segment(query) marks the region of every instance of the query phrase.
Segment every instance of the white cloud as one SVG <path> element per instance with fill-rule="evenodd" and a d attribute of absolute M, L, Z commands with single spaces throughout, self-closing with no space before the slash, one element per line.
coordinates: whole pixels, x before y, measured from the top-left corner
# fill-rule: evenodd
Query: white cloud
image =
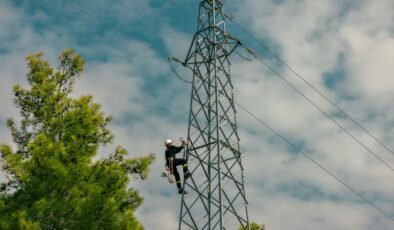
<path fill-rule="evenodd" d="M 164 57 L 147 47 L 141 42 L 120 36 L 114 39 L 113 31 L 102 32 L 100 44 L 80 45 L 72 33 L 87 26 L 99 26 L 88 19 L 89 23 L 70 26 L 71 32 L 66 28 L 40 31 L 25 21 L 32 16 L 4 1 L 0 5 L 0 38 L 9 50 L 0 54 L 0 99 L 1 111 L 0 140 L 8 142 L 10 138 L 3 122 L 6 117 L 13 117 L 18 113 L 12 103 L 11 87 L 16 83 L 25 84 L 24 55 L 41 49 L 54 65 L 57 53 L 63 48 L 72 46 L 88 60 L 85 74 L 76 83 L 75 95 L 92 94 L 95 101 L 101 103 L 105 113 L 113 115 L 115 119 L 111 127 L 116 137 L 113 145 L 119 144 L 129 149 L 131 157 L 151 152 L 158 154 L 148 181 L 143 182 L 135 181 L 133 185 L 140 189 L 145 201 L 137 214 L 147 229 L 177 229 L 180 201 L 174 185 L 170 185 L 160 175 L 163 168 L 163 140 L 168 137 L 175 139 L 186 134 L 190 87 L 177 80 L 169 68 Z M 267 37 L 273 41 L 283 60 L 390 147 L 394 136 L 394 96 L 393 67 L 394 53 L 392 1 L 306 1 L 268 1 L 246 0 L 240 8 L 238 1 L 227 1 L 232 6 L 238 6 L 231 13 L 259 38 Z M 270 229 L 389 229 L 393 223 L 376 210 L 364 203 L 355 195 L 303 156 L 296 153 L 277 137 L 244 112 L 238 107 L 238 121 L 241 143 L 248 151 L 244 156 L 246 188 L 251 220 L 263 223 Z M 232 66 L 236 100 L 292 141 L 303 144 L 305 152 L 388 213 L 393 214 L 394 185 L 390 184 L 392 172 L 306 101 L 290 88 L 259 62 L 247 62 L 235 60 Z M 92 11 L 102 16 L 100 12 L 119 12 L 119 22 L 135 24 L 141 16 L 148 30 L 158 27 L 146 19 L 158 12 L 149 6 L 149 1 L 120 1 L 104 10 L 101 2 Z M 174 15 L 163 15 L 160 33 L 155 34 L 166 46 L 170 53 L 182 60 L 191 41 L 192 36 L 167 24 L 166 18 Z M 394 157 L 348 120 L 340 116 L 338 122 L 394 167 Z M 337 113 L 332 107 L 289 71 L 282 67 L 277 69 L 280 73 L 320 107 L 330 114 Z M 343 67 L 347 76 L 336 89 L 325 87 L 323 74 L 337 68 L 340 54 L 344 54 Z M 53 17 L 44 12 L 39 12 L 33 16 L 44 21 Z M 98 53 L 107 53 L 106 60 L 99 60 L 92 58 Z M 191 74 L 179 68 L 180 73 L 187 78 Z M 341 89 L 354 98 L 344 98 Z M 110 151 L 114 146 L 108 146 L 103 152 Z M 107 39 L 118 43 L 105 44 Z M 308 199 L 300 199 L 305 193 Z"/>
<path fill-rule="evenodd" d="M 326 1 L 315 3 L 307 1 L 284 1 L 279 4 L 252 1 L 246 1 L 243 8 L 238 8 L 237 19 L 251 24 L 253 33 L 258 37 L 269 36 L 280 48 L 283 60 L 335 102 L 356 120 L 390 146 L 393 132 L 386 124 L 392 124 L 394 117 L 384 115 L 386 110 L 391 110 L 393 99 L 392 65 L 388 63 L 391 59 L 393 43 L 392 32 L 392 16 L 393 4 L 389 1 L 383 1 L 382 5 L 370 2 L 357 2 L 357 7 L 345 9 L 339 2 Z M 257 63 L 236 64 L 234 76 L 242 76 L 236 80 L 238 101 L 244 105 L 287 138 L 306 142 L 304 151 L 344 181 L 371 200 L 377 194 L 386 201 L 375 203 L 390 214 L 393 210 L 387 204 L 392 202 L 393 190 L 386 182 L 392 176 L 392 172 L 356 142 L 279 79 L 274 79 L 272 74 L 261 64 Z M 260 191 L 259 197 L 266 196 L 265 203 L 275 199 L 271 194 L 261 194 L 283 183 L 290 185 L 302 181 L 315 186 L 331 195 L 343 196 L 350 199 L 347 203 L 326 201 L 336 209 L 340 209 L 350 215 L 360 215 L 356 219 L 328 222 L 335 214 L 324 213 L 324 205 L 318 202 L 314 214 L 325 220 L 309 228 L 310 219 L 302 204 L 280 202 L 274 206 L 285 213 L 295 206 L 301 210 L 291 214 L 300 221 L 279 226 L 279 222 L 272 223 L 274 229 L 317 229 L 349 229 L 388 228 L 390 221 L 367 204 L 357 205 L 365 211 L 357 213 L 351 207 L 358 198 L 343 186 L 302 156 L 292 157 L 288 155 L 289 160 L 285 160 L 288 151 L 275 147 L 281 142 L 265 143 L 266 136 L 276 136 L 262 127 L 255 127 L 257 122 L 241 111 L 240 120 L 242 134 L 247 136 L 247 146 L 255 146 L 245 159 L 246 164 L 254 168 L 254 162 L 260 162 L 259 166 L 245 174 L 257 184 L 259 180 L 256 175 L 264 175 L 261 180 L 265 185 Z M 336 67 L 338 55 L 345 53 L 345 62 L 346 79 L 343 88 L 356 98 L 352 100 L 347 100 L 329 89 L 324 85 L 322 74 Z M 337 121 L 380 156 L 390 165 L 394 165 L 393 156 L 348 120 L 341 118 Z M 330 114 L 337 111 L 287 70 L 279 70 L 281 74 L 305 94 L 311 100 Z M 268 222 L 280 215 L 266 210 L 262 215 Z M 374 21 L 377 12 L 385 16 Z M 374 223 L 374 218 L 382 219 L 382 224 Z"/>

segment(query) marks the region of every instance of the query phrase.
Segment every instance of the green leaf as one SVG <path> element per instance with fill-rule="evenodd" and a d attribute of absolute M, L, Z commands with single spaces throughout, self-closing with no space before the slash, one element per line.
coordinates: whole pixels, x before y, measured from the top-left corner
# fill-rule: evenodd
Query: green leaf
<path fill-rule="evenodd" d="M 93 161 L 99 147 L 111 142 L 114 138 L 108 126 L 113 117 L 104 115 L 99 104 L 94 102 L 92 96 L 86 95 L 75 99 L 70 96 L 75 82 L 82 73 L 85 63 L 80 55 L 70 49 L 62 52 L 58 59 L 60 63 L 56 70 L 43 58 L 43 53 L 32 54 L 26 58 L 28 66 L 27 79 L 29 83 L 28 89 L 18 85 L 13 88 L 16 106 L 20 111 L 20 125 L 15 124 L 14 119 L 8 119 L 7 123 L 14 141 L 15 151 L 8 145 L 0 145 L 0 152 L 3 162 L 2 169 L 10 180 L 0 185 L 0 229 L 143 229 L 133 212 L 142 204 L 143 199 L 136 190 L 129 188 L 131 174 L 139 175 L 143 180 L 147 177 L 150 166 L 155 158 L 153 155 L 131 159 L 127 158 L 128 152 L 120 146 L 106 159 Z"/>

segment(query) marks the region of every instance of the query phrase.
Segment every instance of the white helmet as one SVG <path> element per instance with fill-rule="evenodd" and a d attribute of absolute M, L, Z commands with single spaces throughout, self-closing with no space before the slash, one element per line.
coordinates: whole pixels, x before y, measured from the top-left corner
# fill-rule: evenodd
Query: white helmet
<path fill-rule="evenodd" d="M 166 141 L 165 139 L 164 145 L 167 146 L 168 144 L 172 144 L 172 140 L 171 139 L 167 139 Z"/>

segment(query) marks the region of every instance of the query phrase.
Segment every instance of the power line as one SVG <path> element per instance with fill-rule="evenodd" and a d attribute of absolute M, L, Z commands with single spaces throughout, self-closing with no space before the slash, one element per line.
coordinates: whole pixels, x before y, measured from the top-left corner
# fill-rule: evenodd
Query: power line
<path fill-rule="evenodd" d="M 262 125 L 279 137 L 291 147 L 295 150 L 300 153 L 333 178 L 339 182 L 367 203 L 392 221 L 394 221 L 394 218 L 392 217 L 387 213 L 366 198 L 359 192 L 349 185 L 342 180 L 333 173 L 326 168 L 315 160 L 301 149 L 297 147 L 297 146 L 293 144 L 282 135 L 274 129 L 271 127 L 265 122 L 252 113 L 240 104 L 239 103 L 235 101 L 235 102 L 238 106 L 252 117 Z"/>
<path fill-rule="evenodd" d="M 236 104 L 261 124 L 267 128 L 272 132 L 278 136 L 296 151 L 299 152 L 308 159 L 333 178 L 339 182 L 371 206 L 380 212 L 385 216 L 391 220 L 394 221 L 393 217 L 388 214 L 366 198 L 359 192 L 346 183 L 330 171 L 307 154 L 301 149 L 296 146 L 289 141 L 282 135 L 252 113 L 240 104 L 234 100 L 235 105 Z M 379 160 L 389 168 L 393 171 L 394 169 L 378 156 L 370 149 L 366 146 L 346 129 L 330 116 L 323 110 L 307 97 L 297 88 L 288 81 L 274 69 L 260 58 L 258 59 L 290 86 L 306 99 L 309 102 L 313 105 L 321 112 L 325 115 L 361 145 L 365 148 Z M 316 89 L 303 78 L 289 66 L 280 59 L 270 50 L 269 50 L 272 55 L 288 68 L 301 77 L 305 81 L 314 89 Z M 333 103 L 319 91 L 318 91 L 320 95 L 325 98 L 341 112 L 350 118 L 347 114 Z M 168 0 L 183 10 L 192 14 L 190 11 L 181 6 L 173 0 Z M 236 24 L 233 20 L 229 19 L 240 28 L 243 29 L 240 25 Z M 247 32 L 250 36 L 254 38 L 251 34 L 244 30 L 244 32 Z M 353 122 L 355 120 L 351 119 Z"/>
<path fill-rule="evenodd" d="M 260 58 L 258 58 L 258 60 L 268 67 L 268 68 L 287 84 L 303 97 L 317 109 L 335 124 L 339 127 L 347 134 L 364 148 L 371 154 L 388 168 L 392 171 L 394 171 L 394 168 L 392 167 L 380 157 L 372 150 L 368 147 L 362 142 L 343 126 L 334 119 L 326 112 L 319 106 L 310 99 L 296 87 L 292 84 L 290 82 L 271 66 L 265 62 L 265 61 Z"/>
<path fill-rule="evenodd" d="M 340 128 L 348 135 L 358 143 L 378 160 L 388 168 L 392 171 L 394 171 L 394 168 L 385 161 L 380 157 L 372 150 L 363 143 L 357 138 L 353 134 L 340 124 L 334 119 L 326 112 L 303 93 L 295 86 L 287 80 L 278 72 L 271 66 L 259 57 L 257 59 L 265 65 L 288 85 L 304 98 L 329 119 Z M 253 35 L 232 19 L 232 17 L 229 17 L 230 21 L 232 22 L 244 32 L 252 38 L 257 43 L 263 48 L 268 50 L 270 54 L 278 60 L 282 64 L 289 69 L 294 73 L 325 99 L 347 117 L 363 130 L 369 135 L 373 138 L 379 143 L 383 145 L 386 149 L 394 154 L 394 152 L 391 150 L 363 127 L 348 115 L 327 97 L 322 93 L 318 90 L 304 78 L 278 57 L 274 52 L 270 50 L 268 46 L 261 44 Z M 181 6 L 173 0 L 169 0 L 169 1 L 183 10 L 187 12 L 192 14 L 190 11 Z"/>
<path fill-rule="evenodd" d="M 374 208 L 392 221 L 394 221 L 394 218 L 392 217 L 380 208 L 366 198 L 359 192 L 346 183 L 311 157 L 307 154 L 301 149 L 294 145 L 278 132 L 272 128 L 266 123 L 260 119 L 240 104 L 234 100 L 235 105 L 236 104 L 261 124 L 267 128 L 272 132 L 278 136 L 296 151 L 299 152 L 308 159 L 333 178 L 339 182 L 363 200 L 372 207 Z M 79 5 L 74 5 L 64 1 L 63 2 L 67 5 L 83 14 L 84 14 L 101 23 L 104 21 L 99 20 L 96 16 L 89 12 L 85 10 Z M 147 42 L 143 42 L 146 46 L 167 57 L 170 57 L 160 50 L 156 49 Z M 113 28 L 113 29 L 123 34 L 127 35 L 128 34 L 116 27 Z M 181 79 L 186 83 L 191 83 Z"/>
<path fill-rule="evenodd" d="M 258 45 L 264 49 L 266 49 L 275 59 L 279 61 L 279 63 L 286 67 L 288 69 L 311 88 L 328 102 L 347 118 L 353 122 L 356 125 L 382 146 L 388 151 L 394 155 L 394 151 L 385 144 L 374 135 L 365 128 L 358 122 L 349 115 L 342 109 L 337 105 L 330 99 L 319 90 L 303 77 L 283 60 L 271 50 L 268 46 L 263 44 L 252 34 L 233 19 L 230 19 L 231 22 L 255 41 Z"/>
<path fill-rule="evenodd" d="M 248 110 L 243 106 L 241 104 L 234 100 L 235 105 L 236 104 L 243 110 L 261 124 L 272 132 L 279 137 L 297 152 L 301 153 L 301 154 L 326 173 L 344 186 L 363 200 L 369 205 L 381 213 L 385 216 L 392 221 L 394 221 L 394 218 L 392 217 L 386 212 L 381 209 L 355 189 L 346 183 L 333 173 L 315 160 L 304 151 L 292 143 L 277 131 L 274 129 L 261 119 Z"/>
<path fill-rule="evenodd" d="M 189 10 L 176 2 L 177 1 L 171 0 L 167 0 L 169 1 L 173 4 L 177 6 L 177 7 L 182 9 L 184 11 L 194 16 L 197 16 L 195 13 Z"/>
<path fill-rule="evenodd" d="M 95 15 L 91 12 L 88 11 L 83 8 L 83 6 L 75 3 L 73 4 L 65 0 L 62 0 L 64 4 L 78 12 L 85 15 L 101 24 L 105 25 L 109 25 L 109 24 L 102 20 L 101 20 Z M 171 62 L 175 59 L 168 54 L 154 47 L 149 43 L 145 41 L 137 40 L 147 47 L 162 55 L 167 58 L 168 61 L 171 69 L 174 72 L 175 76 L 186 83 L 190 82 L 184 79 L 176 72 L 175 68 Z M 129 34 L 115 25 L 110 25 L 112 30 L 113 30 L 125 36 L 129 36 Z"/>
<path fill-rule="evenodd" d="M 64 4 L 73 9 L 89 17 L 94 20 L 103 25 L 110 25 L 112 30 L 116 31 L 117 32 L 126 36 L 128 36 L 128 33 L 115 25 L 111 24 L 111 25 L 100 19 L 94 14 L 84 9 L 82 5 L 75 3 L 71 3 L 66 0 L 62 0 Z M 147 47 L 151 49 L 164 56 L 169 57 L 169 55 L 162 51 L 152 46 L 152 45 L 145 41 L 137 40 L 142 43 Z"/>
<path fill-rule="evenodd" d="M 262 125 L 268 129 L 283 140 L 283 141 L 295 150 L 295 151 L 300 153 L 318 167 L 325 172 L 334 179 L 340 183 L 348 189 L 353 193 L 363 200 L 369 205 L 385 216 L 392 221 L 394 221 L 394 218 L 377 206 L 372 202 L 355 189 L 349 185 L 329 170 L 321 164 L 319 163 L 306 153 L 306 152 L 299 148 L 274 129 L 261 119 L 259 118 L 239 103 L 238 102 L 234 100 L 235 105 L 236 104 L 249 115 L 252 117 Z"/>

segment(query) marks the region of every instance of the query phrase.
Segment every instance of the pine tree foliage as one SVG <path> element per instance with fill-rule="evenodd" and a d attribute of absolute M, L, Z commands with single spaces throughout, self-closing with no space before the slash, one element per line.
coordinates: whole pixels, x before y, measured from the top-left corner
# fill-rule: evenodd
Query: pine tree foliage
<path fill-rule="evenodd" d="M 248 227 L 247 225 L 245 229 L 241 226 L 237 229 L 242 230 L 248 229 L 253 230 L 266 230 L 265 225 L 263 224 L 261 225 L 254 222 L 251 222 Z"/>
<path fill-rule="evenodd" d="M 70 97 L 75 82 L 84 69 L 84 60 L 72 50 L 65 50 L 59 57 L 60 66 L 55 69 L 44 59 L 42 53 L 27 56 L 28 71 L 27 76 L 29 89 L 16 84 L 13 90 L 15 97 L 15 104 L 19 108 L 21 117 L 19 126 L 12 118 L 7 121 L 15 146 L 0 144 L 0 152 L 3 164 L 2 168 L 9 180 L 0 185 L 0 229 L 144 229 L 134 215 L 134 211 L 141 205 L 143 199 L 136 190 L 128 187 L 132 175 L 138 175 L 142 180 L 147 177 L 150 165 L 154 159 L 153 155 L 134 159 L 127 158 L 127 151 L 119 146 L 107 159 L 94 161 L 92 159 L 97 153 L 99 147 L 113 141 L 113 136 L 108 127 L 112 117 L 106 117 L 100 110 L 100 105 L 93 102 L 93 97 L 88 95 L 77 98 Z"/>

